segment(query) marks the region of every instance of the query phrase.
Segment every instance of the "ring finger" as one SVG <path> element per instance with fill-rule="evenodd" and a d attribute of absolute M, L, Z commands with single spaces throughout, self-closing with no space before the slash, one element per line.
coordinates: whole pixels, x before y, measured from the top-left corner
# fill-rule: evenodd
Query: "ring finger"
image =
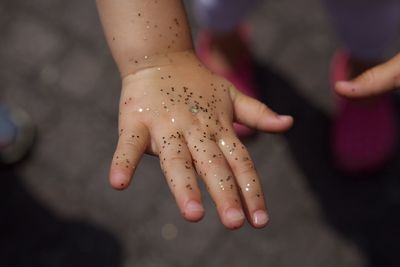
<path fill-rule="evenodd" d="M 206 131 L 205 133 L 199 130 L 193 133 L 189 132 L 186 136 L 188 143 L 188 147 L 191 153 L 197 171 L 204 181 L 211 196 L 215 203 L 222 222 L 227 228 L 234 229 L 238 228 L 243 225 L 245 218 L 235 180 L 233 175 L 221 151 L 211 136 Z"/>

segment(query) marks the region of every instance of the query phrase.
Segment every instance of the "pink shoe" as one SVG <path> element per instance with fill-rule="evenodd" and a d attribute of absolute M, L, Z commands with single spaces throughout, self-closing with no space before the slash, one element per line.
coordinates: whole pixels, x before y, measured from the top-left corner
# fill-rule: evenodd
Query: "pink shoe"
<path fill-rule="evenodd" d="M 379 170 L 390 158 L 395 150 L 397 131 L 396 119 L 394 107 L 390 93 L 372 99 L 355 102 L 341 97 L 337 98 L 338 111 L 333 125 L 332 134 L 332 147 L 334 158 L 338 167 L 342 170 L 350 174 L 370 173 Z M 350 55 L 344 51 L 338 50 L 334 56 L 331 67 L 332 83 L 341 80 L 347 80 Z"/>
<path fill-rule="evenodd" d="M 254 73 L 251 54 L 245 53 L 241 55 L 240 63 L 231 70 L 223 71 L 217 71 L 212 68 L 212 64 L 210 64 L 212 36 L 212 34 L 204 31 L 199 34 L 197 40 L 197 53 L 199 57 L 203 64 L 204 64 L 217 74 L 224 77 L 228 80 L 233 84 L 243 93 L 247 95 L 252 97 L 257 98 L 257 88 L 254 76 Z M 239 137 L 248 137 L 256 133 L 256 131 L 238 123 L 234 123 L 234 128 Z M 243 39 L 247 39 L 247 33 L 244 29 L 242 34 Z"/>

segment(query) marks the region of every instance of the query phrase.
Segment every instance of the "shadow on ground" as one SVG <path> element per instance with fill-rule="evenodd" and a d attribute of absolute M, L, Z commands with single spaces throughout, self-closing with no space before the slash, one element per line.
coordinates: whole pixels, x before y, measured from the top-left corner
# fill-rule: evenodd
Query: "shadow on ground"
<path fill-rule="evenodd" d="M 0 191 L 0 266 L 9 267 L 47 267 L 94 266 L 98 267 L 121 266 L 122 249 L 119 243 L 110 234 L 96 226 L 83 222 L 69 221 L 53 214 L 36 200 L 32 196 L 21 182 L 21 178 L 17 176 L 13 170 L 0 169 L 1 186 Z"/>
<path fill-rule="evenodd" d="M 400 266 L 400 259 L 398 255 L 398 240 L 400 236 L 400 155 L 398 151 L 393 161 L 386 166 L 380 173 L 355 179 L 344 175 L 334 168 L 330 155 L 329 142 L 330 118 L 301 95 L 298 90 L 279 73 L 264 65 L 258 63 L 257 72 L 257 79 L 262 88 L 266 88 L 263 97 L 266 104 L 279 113 L 293 115 L 295 119 L 295 125 L 286 135 L 292 153 L 320 204 L 328 223 L 341 234 L 357 245 L 365 253 L 369 266 L 373 267 L 384 266 L 390 267 Z M 400 107 L 399 99 L 396 99 L 397 107 Z"/>

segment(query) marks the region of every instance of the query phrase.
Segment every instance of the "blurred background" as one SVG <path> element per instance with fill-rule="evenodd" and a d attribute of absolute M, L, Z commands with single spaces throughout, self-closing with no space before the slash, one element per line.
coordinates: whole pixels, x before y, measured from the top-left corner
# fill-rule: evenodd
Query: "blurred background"
<path fill-rule="evenodd" d="M 320 266 L 329 267 L 400 266 L 398 255 L 400 232 L 400 153 L 380 173 L 356 179 L 343 175 L 332 166 L 329 150 L 329 128 L 333 105 L 329 84 L 329 63 L 338 42 L 320 0 L 293 0 L 265 1 L 248 17 L 253 29 L 252 47 L 258 61 L 257 77 L 263 88 L 265 102 L 279 112 L 294 115 L 296 122 L 294 128 L 285 135 L 261 134 L 246 143 L 262 176 L 272 220 L 267 229 L 255 230 L 247 225 L 237 231 L 228 231 L 221 225 L 208 194 L 203 190 L 207 216 L 200 222 L 194 225 L 182 219 L 160 171 L 157 159 L 145 156 L 129 189 L 123 192 L 113 191 L 108 184 L 107 174 L 117 137 L 117 119 L 120 84 L 119 75 L 106 45 L 97 15 L 94 1 L 70 0 L 1 0 L 0 5 L 0 103 L 21 107 L 28 112 L 37 128 L 36 144 L 27 159 L 18 165 L 0 167 L 0 266 L 125 266 L 250 266 L 305 267 Z"/>

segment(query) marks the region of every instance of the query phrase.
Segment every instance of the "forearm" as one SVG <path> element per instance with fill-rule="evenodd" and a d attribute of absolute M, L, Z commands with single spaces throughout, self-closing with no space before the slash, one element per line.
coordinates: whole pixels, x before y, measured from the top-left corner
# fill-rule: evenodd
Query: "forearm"
<path fill-rule="evenodd" d="M 192 49 L 192 43 L 190 31 L 184 7 L 181 0 L 97 0 L 97 5 L 100 17 L 109 46 L 120 71 L 122 77 L 136 72 L 141 69 L 168 64 L 170 60 L 168 55 L 174 53 Z"/>

